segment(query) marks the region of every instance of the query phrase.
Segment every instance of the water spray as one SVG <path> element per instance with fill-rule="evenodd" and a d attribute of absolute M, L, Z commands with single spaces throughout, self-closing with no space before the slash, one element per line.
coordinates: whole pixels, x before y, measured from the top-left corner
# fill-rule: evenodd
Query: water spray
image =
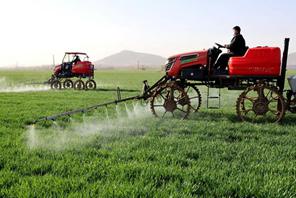
<path fill-rule="evenodd" d="M 19 85 L 12 84 L 7 82 L 6 78 L 2 77 L 4 78 L 0 78 L 0 93 L 9 93 L 13 92 L 15 93 L 28 92 L 45 91 L 49 90 L 51 88 L 48 86 L 44 85 L 24 84 L 17 84 Z"/>
<path fill-rule="evenodd" d="M 82 113 L 84 114 L 91 111 L 96 110 L 96 109 L 105 107 L 106 108 L 111 105 L 118 105 L 118 104 L 130 101 L 141 100 L 146 100 L 152 96 L 153 91 L 154 91 L 163 83 L 167 82 L 168 80 L 166 76 L 164 76 L 152 86 L 150 87 L 148 86 L 147 81 L 142 82 L 144 83 L 143 93 L 140 95 L 124 98 L 121 97 L 121 89 L 118 87 L 116 90 L 117 95 L 117 99 L 113 101 L 94 105 L 86 108 L 83 108 L 65 112 L 58 114 L 50 116 L 41 117 L 34 121 L 28 123 L 31 124 L 36 124 L 40 122 L 47 121 L 54 121 L 61 117 L 69 116 L 76 114 Z M 118 106 L 115 108 L 119 108 Z"/>

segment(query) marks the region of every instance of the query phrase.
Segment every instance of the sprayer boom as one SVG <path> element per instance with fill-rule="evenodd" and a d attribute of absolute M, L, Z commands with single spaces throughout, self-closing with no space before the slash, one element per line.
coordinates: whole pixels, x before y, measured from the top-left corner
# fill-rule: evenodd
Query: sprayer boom
<path fill-rule="evenodd" d="M 89 112 L 98 108 L 105 107 L 109 105 L 117 104 L 133 100 L 146 100 L 152 96 L 153 92 L 158 87 L 163 83 L 167 81 L 167 79 L 165 75 L 164 77 L 163 77 L 153 85 L 150 87 L 147 82 L 148 81 L 144 81 L 144 86 L 142 95 L 139 95 L 125 98 L 121 98 L 121 89 L 118 87 L 116 91 L 117 93 L 117 99 L 113 101 L 104 103 L 98 104 L 85 108 L 78 109 L 50 116 L 41 117 L 34 121 L 29 124 L 35 124 L 39 122 L 46 121 L 53 121 L 57 119 L 58 118 L 66 116 L 70 116 L 74 114 L 83 113 Z"/>
<path fill-rule="evenodd" d="M 46 121 L 54 121 L 58 118 L 66 116 L 70 116 L 74 114 L 81 113 L 86 113 L 101 107 L 106 107 L 109 105 L 116 104 L 132 100 L 138 100 L 142 99 L 142 96 L 132 96 L 134 97 L 123 98 L 125 99 L 116 100 L 109 102 L 99 104 L 95 105 L 85 108 L 78 109 L 66 112 L 65 112 L 58 114 L 50 116 L 42 117 L 39 118 L 33 122 L 31 123 L 34 124 L 35 124 L 39 122 Z"/>

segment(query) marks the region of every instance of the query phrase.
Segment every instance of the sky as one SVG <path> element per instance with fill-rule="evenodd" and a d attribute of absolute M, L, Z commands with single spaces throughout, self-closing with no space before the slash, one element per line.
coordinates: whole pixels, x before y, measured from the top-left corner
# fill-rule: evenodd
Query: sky
<path fill-rule="evenodd" d="M 76 51 L 87 52 L 93 61 L 123 50 L 128 50 L 156 54 L 166 57 L 178 53 L 211 48 L 215 42 L 224 44 L 229 43 L 232 37 L 232 26 L 239 25 L 242 29 L 242 33 L 246 40 L 248 46 L 252 47 L 261 46 L 283 46 L 284 37 L 291 37 L 290 52 L 296 52 L 296 0 L 267 0 L 263 1 L 255 0 L 213 0 L 209 1 L 203 0 L 8 0 L 0 0 L 0 22 L 1 26 L 0 33 L 0 67 L 7 66 L 11 67 L 20 66 L 32 66 L 52 64 L 52 57 L 55 56 L 56 62 L 60 62 L 65 51 Z"/>

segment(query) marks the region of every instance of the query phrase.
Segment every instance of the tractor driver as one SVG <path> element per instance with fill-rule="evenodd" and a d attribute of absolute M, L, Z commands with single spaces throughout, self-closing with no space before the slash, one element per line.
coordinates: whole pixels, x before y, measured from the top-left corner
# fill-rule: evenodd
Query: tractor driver
<path fill-rule="evenodd" d="M 73 61 L 73 63 L 74 65 L 78 63 L 79 62 L 81 62 L 80 57 L 77 55 L 76 55 Z"/>
<path fill-rule="evenodd" d="M 223 46 L 228 49 L 228 53 L 224 53 L 220 55 L 214 66 L 217 72 L 225 72 L 228 65 L 228 60 L 229 62 L 230 57 L 239 56 L 243 56 L 245 53 L 247 49 L 246 45 L 245 40 L 241 34 L 241 29 L 239 26 L 235 26 L 234 28 L 233 26 L 234 36 L 232 39 L 230 44 L 227 44 Z"/>

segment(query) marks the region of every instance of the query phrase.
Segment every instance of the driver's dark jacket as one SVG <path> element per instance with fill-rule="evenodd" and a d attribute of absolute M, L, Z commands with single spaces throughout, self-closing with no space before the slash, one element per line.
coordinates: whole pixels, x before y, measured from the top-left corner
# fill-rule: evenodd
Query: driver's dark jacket
<path fill-rule="evenodd" d="M 235 56 L 243 56 L 245 53 L 246 49 L 246 45 L 245 40 L 241 34 L 234 36 L 232 40 L 231 41 L 231 42 L 227 47 L 231 53 Z"/>

